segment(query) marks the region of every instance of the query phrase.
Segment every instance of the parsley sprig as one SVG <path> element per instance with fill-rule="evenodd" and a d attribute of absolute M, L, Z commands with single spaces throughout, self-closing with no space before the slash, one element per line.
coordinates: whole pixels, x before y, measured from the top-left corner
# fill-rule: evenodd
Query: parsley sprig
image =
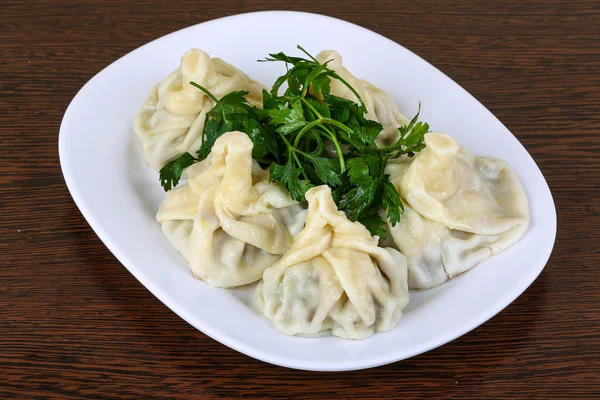
<path fill-rule="evenodd" d="M 263 90 L 263 108 L 259 109 L 250 105 L 244 97 L 249 93 L 244 91 L 233 92 L 220 99 L 215 98 L 207 89 L 194 82 L 189 82 L 211 98 L 216 106 L 207 114 L 201 144 L 196 157 L 186 153 L 166 164 L 160 171 L 161 184 L 166 191 L 177 185 L 185 168 L 207 157 L 215 141 L 224 133 L 235 130 L 245 132 L 254 144 L 252 156 L 263 166 L 269 168 L 271 181 L 278 181 L 286 187 L 293 199 L 303 203 L 306 191 L 314 186 L 326 184 L 333 188 L 333 196 L 339 209 L 351 220 L 363 223 L 373 235 L 385 237 L 385 222 L 378 213 L 382 208 L 393 227 L 399 221 L 404 210 L 399 194 L 384 172 L 388 160 L 404 155 L 412 156 L 424 148 L 424 136 L 429 130 L 429 124 L 418 121 L 420 109 L 410 123 L 399 128 L 399 139 L 390 146 L 379 148 L 374 141 L 383 128 L 379 123 L 366 118 L 367 109 L 359 93 L 334 71 L 327 67 L 328 61 L 320 63 L 300 46 L 297 47 L 309 58 L 289 56 L 282 52 L 271 54 L 261 62 L 283 62 L 287 72 L 276 80 L 270 91 Z M 330 83 L 333 78 L 339 80 L 357 97 L 358 103 L 330 94 Z M 327 152 L 325 148 L 334 148 L 335 152 Z"/>

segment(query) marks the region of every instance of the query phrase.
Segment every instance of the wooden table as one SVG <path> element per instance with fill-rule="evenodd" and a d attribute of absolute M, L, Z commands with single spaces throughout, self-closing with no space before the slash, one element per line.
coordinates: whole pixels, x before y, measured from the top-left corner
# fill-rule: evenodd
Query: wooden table
<path fill-rule="evenodd" d="M 320 1 L 297 1 L 291 6 L 265 0 L 250 2 L 222 1 L 39 1 L 3 1 L 0 7 L 0 178 L 1 182 L 0 259 L 0 398 L 190 398 L 194 397 L 335 398 L 600 398 L 600 2 L 596 1 L 380 1 L 376 7 L 358 1 L 320 6 Z M 186 26 L 235 13 L 284 7 L 322 13 L 357 23 L 397 41 L 441 69 L 489 108 L 519 139 L 539 164 L 553 192 L 559 219 L 556 247 L 543 273 L 521 297 L 486 324 L 447 345 L 411 359 L 370 370 L 342 373 L 309 373 L 268 365 L 229 349 L 194 329 L 157 300 L 112 256 L 84 220 L 69 195 L 60 171 L 57 150 L 58 129 L 65 109 L 79 88 L 103 67 L 146 42 Z"/>

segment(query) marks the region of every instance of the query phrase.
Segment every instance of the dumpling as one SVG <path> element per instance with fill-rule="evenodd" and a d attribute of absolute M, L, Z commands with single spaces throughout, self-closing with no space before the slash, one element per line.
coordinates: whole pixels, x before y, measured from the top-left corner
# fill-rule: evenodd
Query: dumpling
<path fill-rule="evenodd" d="M 377 247 L 377 241 L 361 223 L 349 221 L 342 211 L 338 211 L 331 195 L 331 189 L 327 186 L 319 186 L 309 190 L 305 195 L 309 206 L 305 227 L 297 236 L 291 249 L 276 263 L 264 272 L 263 278 L 256 290 L 255 302 L 259 310 L 274 323 L 276 328 L 290 335 L 315 335 L 328 330 L 335 336 L 352 339 L 363 339 L 377 332 L 389 331 L 396 325 L 408 300 L 407 273 L 406 262 L 401 253 L 394 249 Z"/>
<path fill-rule="evenodd" d="M 143 149 L 148 162 L 156 171 L 173 158 L 186 152 L 194 153 L 199 149 L 206 115 L 215 105 L 206 94 L 188 83 L 193 81 L 205 87 L 218 99 L 233 91 L 244 90 L 248 91 L 247 100 L 256 107 L 262 107 L 262 85 L 251 79 L 238 69 L 218 58 L 212 58 L 201 50 L 191 49 L 185 53 L 181 61 L 181 66 L 163 81 L 155 86 L 137 116 L 135 123 L 135 130 L 142 143 Z"/>
<path fill-rule="evenodd" d="M 414 211 L 408 204 L 404 204 L 405 211 L 400 222 L 393 227 L 389 226 L 392 239 L 406 258 L 408 266 L 408 284 L 410 289 L 428 289 L 437 286 L 508 248 L 519 240 L 527 230 L 527 224 L 523 224 L 504 234 L 491 236 L 479 235 L 450 229 L 436 222 L 426 219 Z"/>
<path fill-rule="evenodd" d="M 278 260 L 292 245 L 294 236 L 302 229 L 306 212 L 302 206 L 291 199 L 287 191 L 278 184 L 269 183 L 268 172 L 260 168 L 251 155 L 253 145 L 248 136 L 241 132 L 229 132 L 217 139 L 208 158 L 187 169 L 188 183 L 169 191 L 157 214 L 157 219 L 161 224 L 164 233 L 174 246 L 188 261 L 194 275 L 217 287 L 232 287 L 247 284 L 260 279 L 264 270 Z"/>
<path fill-rule="evenodd" d="M 331 60 L 327 65 L 356 90 L 363 100 L 367 109 L 367 118 L 378 122 L 383 126 L 383 130 L 376 139 L 377 144 L 381 147 L 389 145 L 398 140 L 399 136 L 398 127 L 409 123 L 408 119 L 403 115 L 399 113 L 396 105 L 388 93 L 382 90 L 363 79 L 358 79 L 349 72 L 343 65 L 341 56 L 336 51 L 322 51 L 316 56 L 316 60 L 321 63 Z M 336 79 L 331 79 L 330 90 L 331 94 L 359 103 L 358 98 L 340 81 Z"/>
<path fill-rule="evenodd" d="M 484 235 L 453 229 L 422 216 L 403 200 L 405 210 L 400 222 L 393 227 L 388 224 L 391 239 L 406 258 L 408 267 L 408 283 L 410 289 L 428 289 L 439 285 L 444 282 L 501 252 L 516 243 L 527 231 L 529 224 L 529 217 L 524 217 L 520 223 L 504 232 L 492 235 Z M 414 165 L 407 156 L 387 164 L 386 173 L 390 176 L 390 180 L 403 195 L 401 184 L 405 175 Z M 509 168 L 504 162 L 488 157 L 474 157 L 474 162 L 488 179 L 492 176 L 491 169 Z M 491 180 L 484 182 L 492 193 L 498 192 L 493 186 L 502 187 L 507 182 L 502 182 L 502 173 L 496 172 L 497 181 Z M 525 206 L 525 215 L 529 215 Z"/>
<path fill-rule="evenodd" d="M 519 225 L 527 224 L 529 219 L 528 203 L 524 190 L 515 173 L 504 161 L 491 157 L 474 157 L 466 148 L 461 148 L 451 135 L 431 132 L 425 135 L 426 147 L 415 158 L 400 181 L 401 194 L 415 211 L 427 218 L 452 229 L 484 235 L 497 235 L 508 231 Z"/>

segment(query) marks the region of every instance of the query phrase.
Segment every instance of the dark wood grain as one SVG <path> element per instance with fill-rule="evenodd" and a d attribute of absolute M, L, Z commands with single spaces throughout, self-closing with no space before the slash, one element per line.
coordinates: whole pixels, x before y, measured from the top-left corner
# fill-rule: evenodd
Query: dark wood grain
<path fill-rule="evenodd" d="M 289 4 L 272 1 L 61 1 L 0 2 L 0 210 L 0 398 L 190 398 L 194 397 L 319 398 L 600 398 L 600 1 L 379 1 L 375 7 L 359 1 L 338 2 L 298 1 Z M 480 100 L 517 136 L 539 164 L 552 190 L 558 211 L 558 234 L 555 249 L 544 272 L 518 300 L 478 329 L 442 347 L 411 359 L 370 370 L 345 373 L 311 373 L 276 367 L 248 358 L 210 339 L 184 322 L 156 299 L 124 269 L 93 233 L 71 200 L 60 171 L 57 150 L 58 125 L 69 102 L 83 84 L 106 65 L 152 39 L 193 24 L 236 13 L 276 8 L 318 12 L 355 22 L 395 40 L 431 62 Z"/>

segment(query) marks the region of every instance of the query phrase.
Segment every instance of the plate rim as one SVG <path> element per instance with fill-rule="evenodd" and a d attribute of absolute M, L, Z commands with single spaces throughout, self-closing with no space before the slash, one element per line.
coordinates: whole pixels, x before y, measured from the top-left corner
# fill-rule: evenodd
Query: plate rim
<path fill-rule="evenodd" d="M 138 268 L 125 252 L 121 252 L 111 236 L 94 216 L 78 186 L 73 176 L 68 154 L 65 149 L 68 138 L 65 127 L 73 112 L 73 106 L 86 88 L 108 69 L 115 68 L 124 59 L 152 44 L 188 30 L 193 30 L 202 25 L 217 23 L 230 19 L 254 17 L 269 14 L 301 15 L 313 18 L 320 18 L 338 21 L 394 44 L 426 63 L 452 82 L 456 88 L 468 94 L 482 108 L 489 111 L 478 99 L 431 63 L 400 44 L 374 31 L 345 20 L 320 14 L 300 11 L 268 10 L 231 15 L 206 21 L 183 28 L 160 37 L 134 49 L 111 63 L 98 72 L 80 88 L 67 107 L 59 127 L 58 147 L 61 170 L 68 190 L 76 205 L 84 218 L 101 241 L 115 257 L 140 283 L 173 312 L 189 324 L 214 340 L 238 352 L 267 363 L 294 369 L 313 371 L 347 371 L 371 368 L 404 360 L 442 346 L 476 329 L 510 305 L 531 286 L 544 269 L 551 255 L 556 240 L 557 226 L 557 219 L 555 203 L 548 183 L 535 160 L 523 145 L 519 142 L 537 167 L 549 194 L 549 203 L 552 208 L 552 239 L 541 248 L 541 256 L 540 267 L 534 269 L 519 281 L 522 285 L 517 285 L 503 296 L 503 301 L 499 301 L 483 313 L 473 316 L 447 333 L 442 341 L 433 340 L 413 347 L 400 357 L 396 357 L 383 354 L 370 357 L 366 363 L 360 360 L 343 363 L 320 360 L 317 365 L 314 361 L 296 360 L 290 362 L 239 341 L 223 331 L 212 329 L 210 325 L 188 314 L 187 310 L 143 274 L 142 268 Z M 490 112 L 508 133 L 518 140 L 514 135 L 494 114 Z"/>

